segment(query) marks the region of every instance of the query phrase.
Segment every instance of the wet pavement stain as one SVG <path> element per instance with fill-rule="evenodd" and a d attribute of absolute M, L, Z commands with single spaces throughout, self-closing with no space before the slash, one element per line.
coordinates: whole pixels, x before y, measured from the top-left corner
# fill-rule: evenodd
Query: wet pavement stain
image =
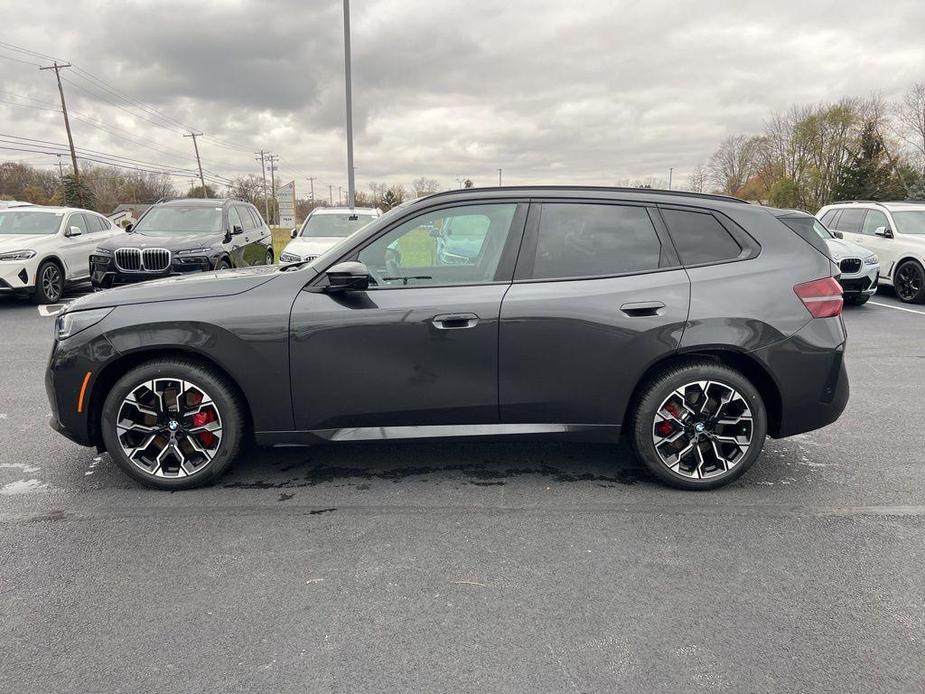
<path fill-rule="evenodd" d="M 325 509 L 321 509 L 309 511 L 309 515 L 318 515 L 333 512 L 337 510 L 336 508 L 327 508 Z"/>
<path fill-rule="evenodd" d="M 295 494 L 294 493 L 288 494 L 284 492 L 281 492 L 279 496 L 278 501 L 285 501 L 289 500 L 293 498 Z"/>

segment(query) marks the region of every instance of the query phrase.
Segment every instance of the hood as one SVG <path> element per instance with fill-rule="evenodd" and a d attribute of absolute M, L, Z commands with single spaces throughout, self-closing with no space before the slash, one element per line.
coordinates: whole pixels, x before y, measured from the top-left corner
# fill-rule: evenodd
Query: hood
<path fill-rule="evenodd" d="M 50 239 L 56 238 L 56 234 L 4 234 L 0 236 L 0 252 L 31 249 L 36 245 L 46 242 Z"/>
<path fill-rule="evenodd" d="M 337 244 L 350 237 L 322 237 L 314 238 L 298 237 L 289 242 L 283 252 L 288 252 L 303 256 L 311 255 L 316 256 L 322 254 Z"/>
<path fill-rule="evenodd" d="M 855 257 L 864 258 L 873 255 L 873 251 L 853 242 L 841 239 L 825 239 L 825 242 L 834 261 L 838 261 L 843 258 L 848 257 Z"/>
<path fill-rule="evenodd" d="M 80 297 L 68 306 L 69 311 L 147 303 L 153 302 L 230 296 L 242 293 L 266 283 L 279 274 L 278 266 L 258 266 L 254 267 L 170 277 L 96 292 Z"/>
<path fill-rule="evenodd" d="M 100 243 L 98 247 L 110 250 L 115 250 L 119 248 L 165 248 L 173 251 L 191 248 L 208 247 L 222 243 L 225 235 L 220 232 L 214 233 L 166 234 L 161 235 L 136 233 L 125 233 L 108 239 Z"/>

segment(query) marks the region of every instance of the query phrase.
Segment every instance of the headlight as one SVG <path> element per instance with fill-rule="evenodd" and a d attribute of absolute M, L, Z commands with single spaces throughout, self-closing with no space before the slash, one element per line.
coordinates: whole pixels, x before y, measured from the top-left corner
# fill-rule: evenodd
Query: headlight
<path fill-rule="evenodd" d="M 195 248 L 184 249 L 176 251 L 176 255 L 180 256 L 184 255 L 208 253 L 211 249 L 207 247 L 197 247 Z"/>
<path fill-rule="evenodd" d="M 280 256 L 280 261 L 284 263 L 299 262 L 303 259 L 299 256 L 288 252 L 283 252 Z"/>
<path fill-rule="evenodd" d="M 110 257 L 113 255 L 113 251 L 105 248 L 98 247 L 94 250 L 94 254 L 99 256 Z"/>
<path fill-rule="evenodd" d="M 32 259 L 36 254 L 36 252 L 32 250 L 18 250 L 2 253 L 0 253 L 0 261 L 18 261 Z"/>
<path fill-rule="evenodd" d="M 72 311 L 63 313 L 58 315 L 55 325 L 56 337 L 59 340 L 63 340 L 76 334 L 102 321 L 114 308 L 109 308 Z"/>
<path fill-rule="evenodd" d="M 868 265 L 875 265 L 879 263 L 879 259 L 877 255 L 870 255 L 864 259 L 864 263 Z"/>

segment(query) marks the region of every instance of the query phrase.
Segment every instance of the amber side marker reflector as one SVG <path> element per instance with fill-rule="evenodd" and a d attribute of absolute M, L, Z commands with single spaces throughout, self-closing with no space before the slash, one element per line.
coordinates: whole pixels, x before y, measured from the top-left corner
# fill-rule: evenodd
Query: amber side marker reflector
<path fill-rule="evenodd" d="M 89 371 L 85 375 L 79 393 L 77 405 L 77 411 L 79 414 L 83 412 L 83 403 L 86 390 L 87 386 L 93 372 Z"/>

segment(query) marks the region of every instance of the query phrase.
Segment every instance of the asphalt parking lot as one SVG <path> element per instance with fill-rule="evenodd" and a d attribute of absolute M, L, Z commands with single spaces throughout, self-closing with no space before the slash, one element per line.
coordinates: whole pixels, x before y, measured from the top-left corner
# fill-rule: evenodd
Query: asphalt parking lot
<path fill-rule="evenodd" d="M 922 691 L 925 687 L 925 460 L 921 406 L 925 385 L 925 307 L 907 307 L 884 290 L 865 307 L 845 309 L 852 397 L 843 418 L 823 431 L 769 443 L 753 470 L 725 490 L 698 494 L 668 490 L 649 480 L 620 447 L 522 441 L 367 444 L 252 452 L 214 488 L 172 494 L 144 490 L 122 475 L 109 461 L 50 432 L 42 377 L 51 342 L 52 321 L 27 303 L 0 295 L 4 376 L 0 381 L 0 670 L 1 691 L 513 691 Z"/>

